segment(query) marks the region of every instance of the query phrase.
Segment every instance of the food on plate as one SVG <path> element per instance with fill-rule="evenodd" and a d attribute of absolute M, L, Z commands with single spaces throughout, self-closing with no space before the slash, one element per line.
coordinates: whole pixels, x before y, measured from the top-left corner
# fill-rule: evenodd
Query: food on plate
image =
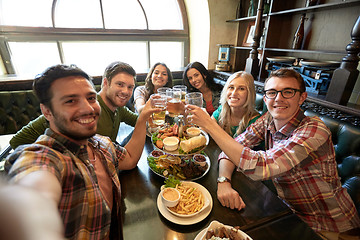
<path fill-rule="evenodd" d="M 171 136 L 172 137 L 167 137 L 163 139 L 163 143 L 165 150 L 170 151 L 174 151 L 178 149 L 179 139 L 177 137 Z"/>
<path fill-rule="evenodd" d="M 195 154 L 193 157 L 194 162 L 199 165 L 202 166 L 204 166 L 206 163 L 206 159 L 203 155 L 199 154 Z"/>
<path fill-rule="evenodd" d="M 234 227 L 226 228 L 223 226 L 222 226 L 215 229 L 212 229 L 208 230 L 205 236 L 204 240 L 219 240 L 223 239 L 232 240 L 249 240 L 249 238 L 242 237 L 241 234 L 238 234 L 239 229 Z"/>
<path fill-rule="evenodd" d="M 201 191 L 198 189 L 194 187 L 190 186 L 185 183 L 181 183 L 181 184 L 176 186 L 176 188 L 180 193 L 180 199 L 177 205 L 169 208 L 172 211 L 178 214 L 184 215 L 188 215 L 193 214 L 200 211 L 203 208 L 204 204 L 204 197 Z"/>
<path fill-rule="evenodd" d="M 179 202 L 180 198 L 180 192 L 175 188 L 164 188 L 161 192 L 162 201 L 165 206 L 168 207 L 172 207 L 176 206 Z"/>
<path fill-rule="evenodd" d="M 167 178 L 172 176 L 178 179 L 185 180 L 191 180 L 201 176 L 207 171 L 209 167 L 208 162 L 203 166 L 196 164 L 191 160 L 191 156 L 177 156 L 166 154 L 158 157 L 148 156 L 147 161 L 148 159 L 148 164 L 152 171 L 163 176 Z"/>
<path fill-rule="evenodd" d="M 197 149 L 205 145 L 206 145 L 206 138 L 202 135 L 198 135 L 200 136 L 193 137 L 187 140 L 181 141 L 180 143 L 180 147 L 182 151 L 182 152 L 187 153 L 191 152 L 195 149 Z"/>
<path fill-rule="evenodd" d="M 206 144 L 206 139 L 204 135 L 205 134 L 201 134 L 201 129 L 187 125 L 181 128 L 182 134 L 179 134 L 180 129 L 176 123 L 172 125 L 164 128 L 163 128 L 152 134 L 152 142 L 157 148 L 161 150 L 172 151 L 178 150 L 178 154 L 191 154 L 200 151 Z M 169 137 L 173 137 L 178 139 L 180 143 L 180 147 L 174 150 L 170 147 L 171 150 L 167 150 L 170 148 L 164 146 L 164 140 Z M 185 141 L 182 145 L 184 145 L 185 151 L 181 146 L 181 143 Z M 199 140 L 201 138 L 201 144 L 196 144 Z M 196 138 L 189 142 L 185 142 L 193 138 Z M 186 133 L 189 129 L 190 134 Z M 179 136 L 183 136 L 180 139 Z"/>
<path fill-rule="evenodd" d="M 164 152 L 158 150 L 154 150 L 151 152 L 151 156 L 152 156 L 156 158 L 160 157 L 160 156 L 164 155 Z"/>
<path fill-rule="evenodd" d="M 199 128 L 195 127 L 190 127 L 188 128 L 187 128 L 186 132 L 190 138 L 191 137 L 199 136 L 201 132 Z"/>

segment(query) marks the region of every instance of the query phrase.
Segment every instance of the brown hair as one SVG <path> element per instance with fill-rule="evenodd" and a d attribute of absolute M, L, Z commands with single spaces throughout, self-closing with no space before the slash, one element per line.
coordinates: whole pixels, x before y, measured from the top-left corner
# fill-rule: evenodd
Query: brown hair
<path fill-rule="evenodd" d="M 266 85 L 266 84 L 270 78 L 274 77 L 283 78 L 295 78 L 299 84 L 301 93 L 302 93 L 306 91 L 305 82 L 302 76 L 298 72 L 291 68 L 282 68 L 271 72 L 269 76 L 265 81 L 264 90 Z"/>

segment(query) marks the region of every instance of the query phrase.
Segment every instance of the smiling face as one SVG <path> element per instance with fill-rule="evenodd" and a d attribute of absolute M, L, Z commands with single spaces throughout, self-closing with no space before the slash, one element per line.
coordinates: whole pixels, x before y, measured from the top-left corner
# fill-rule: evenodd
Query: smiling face
<path fill-rule="evenodd" d="M 290 120 L 292 119 L 299 109 L 301 105 L 305 100 L 307 96 L 306 92 L 300 93 L 302 92 L 296 92 L 293 98 L 285 99 L 279 91 L 274 99 L 269 99 L 264 96 L 264 100 L 267 106 L 268 110 L 273 117 L 276 129 L 279 130 L 283 126 Z M 280 77 L 272 77 L 268 79 L 264 87 L 264 90 L 273 90 L 280 91 L 287 88 L 300 89 L 300 85 L 298 81 L 294 78 L 290 77 L 278 78 Z"/>
<path fill-rule="evenodd" d="M 102 93 L 103 91 L 105 94 L 100 93 L 104 101 L 109 108 L 114 112 L 116 108 L 125 106 L 131 97 L 135 85 L 133 76 L 127 73 L 123 72 L 121 72 L 113 77 L 110 82 L 106 79 L 102 80 L 104 81 Z"/>
<path fill-rule="evenodd" d="M 242 108 L 246 102 L 247 101 L 248 93 L 248 88 L 245 79 L 241 77 L 237 77 L 230 82 L 226 91 L 226 100 L 228 104 L 231 108 Z"/>
<path fill-rule="evenodd" d="M 41 109 L 44 115 L 50 124 L 50 127 L 53 131 L 65 136 L 82 144 L 86 143 L 87 139 L 95 134 L 97 129 L 97 124 L 100 112 L 100 107 L 96 99 L 96 91 L 88 80 L 79 76 L 70 76 L 72 77 L 59 78 L 52 83 L 50 90 L 52 92 L 51 105 L 51 109 L 42 104 L 41 105 Z"/>
<path fill-rule="evenodd" d="M 199 90 L 205 86 L 206 86 L 205 81 L 202 75 L 198 70 L 194 68 L 190 68 L 187 72 L 187 74 L 186 74 L 190 84 L 195 88 Z"/>
<path fill-rule="evenodd" d="M 160 64 L 156 66 L 151 76 L 152 85 L 153 84 L 155 89 L 161 88 L 161 87 L 165 86 L 168 81 L 168 75 L 166 67 Z"/>

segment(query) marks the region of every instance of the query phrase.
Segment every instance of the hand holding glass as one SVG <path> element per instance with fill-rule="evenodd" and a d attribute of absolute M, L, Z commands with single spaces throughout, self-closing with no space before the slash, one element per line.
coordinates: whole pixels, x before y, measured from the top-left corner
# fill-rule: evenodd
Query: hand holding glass
<path fill-rule="evenodd" d="M 158 125 L 162 125 L 165 123 L 165 119 L 166 107 L 167 98 L 165 95 L 157 94 L 153 94 L 150 96 L 150 100 L 151 102 L 153 107 L 163 110 L 157 113 L 153 113 L 152 119 L 154 124 Z"/>

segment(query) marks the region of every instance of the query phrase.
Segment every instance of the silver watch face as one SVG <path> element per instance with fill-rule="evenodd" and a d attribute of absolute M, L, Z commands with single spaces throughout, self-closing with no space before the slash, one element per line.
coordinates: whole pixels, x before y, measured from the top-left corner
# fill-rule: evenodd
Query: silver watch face
<path fill-rule="evenodd" d="M 218 178 L 218 182 L 225 182 L 226 180 L 227 179 L 223 176 Z"/>

